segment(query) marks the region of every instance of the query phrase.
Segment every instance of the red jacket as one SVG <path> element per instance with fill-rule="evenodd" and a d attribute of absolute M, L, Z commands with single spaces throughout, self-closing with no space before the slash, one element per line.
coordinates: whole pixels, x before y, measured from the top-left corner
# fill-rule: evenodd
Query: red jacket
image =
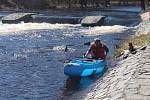
<path fill-rule="evenodd" d="M 95 43 L 92 43 L 90 47 L 89 52 L 92 56 L 94 58 L 96 58 L 105 59 L 106 57 L 107 52 L 109 52 L 109 50 L 106 45 L 102 44 L 99 46 L 97 48 Z"/>

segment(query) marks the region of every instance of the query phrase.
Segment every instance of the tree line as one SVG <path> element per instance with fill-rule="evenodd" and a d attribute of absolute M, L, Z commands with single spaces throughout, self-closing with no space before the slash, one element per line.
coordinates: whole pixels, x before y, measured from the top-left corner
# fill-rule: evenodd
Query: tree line
<path fill-rule="evenodd" d="M 87 8 L 92 7 L 90 8 L 97 7 L 101 7 L 101 8 L 110 6 L 111 5 L 138 5 L 142 7 L 144 10 L 145 5 L 149 6 L 150 4 L 150 0 L 0 0 L 0 8 L 10 7 L 11 8 L 28 9 L 43 9 L 60 8 Z"/>

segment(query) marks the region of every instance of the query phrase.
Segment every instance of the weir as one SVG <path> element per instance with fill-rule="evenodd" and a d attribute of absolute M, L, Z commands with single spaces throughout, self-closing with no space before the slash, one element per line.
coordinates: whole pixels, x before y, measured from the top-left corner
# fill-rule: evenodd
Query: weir
<path fill-rule="evenodd" d="M 70 17 L 56 16 L 51 16 L 37 15 L 32 15 L 32 22 L 43 23 L 43 22 L 55 24 L 56 23 L 64 23 L 75 24 L 79 24 L 82 18 L 83 17 Z"/>
<path fill-rule="evenodd" d="M 14 24 L 22 22 L 22 21 L 26 23 L 30 22 L 43 23 L 43 22 L 48 23 L 53 23 L 51 24 L 59 23 L 66 24 L 64 23 L 71 24 L 81 24 L 83 26 L 99 26 L 104 24 L 104 18 L 106 17 L 102 16 L 88 16 L 82 17 L 62 16 L 47 16 L 39 14 L 33 13 L 14 13 L 10 14 L 2 18 L 2 23 L 7 23 L 11 24 L 15 23 Z"/>

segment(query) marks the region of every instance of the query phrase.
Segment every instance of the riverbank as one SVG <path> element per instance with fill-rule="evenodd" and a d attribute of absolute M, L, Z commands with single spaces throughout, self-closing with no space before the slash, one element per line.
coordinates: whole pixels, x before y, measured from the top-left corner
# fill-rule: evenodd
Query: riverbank
<path fill-rule="evenodd" d="M 128 43 L 131 43 L 135 46 L 137 47 L 135 48 L 143 46 L 150 44 L 150 27 L 147 27 L 150 25 L 149 21 L 142 21 L 136 28 L 135 26 L 136 30 L 135 35 L 131 36 L 131 37 L 124 41 L 124 43 L 122 43 L 116 51 L 114 55 L 114 57 L 117 57 L 123 54 L 124 52 L 125 54 L 125 52 L 128 48 Z"/>
<path fill-rule="evenodd" d="M 0 86 L 1 90 L 2 90 L 0 94 L 2 99 L 19 99 L 26 100 L 27 97 L 30 100 L 36 99 L 63 100 L 84 100 L 81 98 L 86 97 L 88 91 L 92 89 L 94 84 L 99 84 L 100 77 L 96 78 L 84 78 L 77 80 L 72 80 L 68 79 L 68 77 L 64 75 L 64 60 L 72 59 L 71 60 L 75 59 L 81 55 L 89 48 L 83 44 L 93 40 L 94 38 L 99 37 L 102 41 L 106 43 L 110 49 L 108 57 L 111 56 L 115 49 L 115 46 L 119 44 L 123 40 L 134 33 L 134 27 L 130 27 L 134 24 L 138 22 L 134 20 L 138 19 L 137 14 L 120 12 L 103 12 L 104 15 L 108 15 L 108 23 L 112 22 L 112 25 L 109 25 L 97 27 L 83 27 L 79 25 L 65 24 L 33 23 L 6 24 L 1 24 L 0 32 L 1 54 L 0 58 L 1 68 L 0 72 L 1 72 L 2 81 L 2 85 Z M 80 14 L 73 12 L 73 15 L 77 15 L 85 16 L 86 14 L 91 15 L 103 14 L 97 11 L 93 11 L 91 12 L 80 12 Z M 66 45 L 70 45 L 67 52 L 63 49 Z M 60 15 L 68 14 L 61 12 Z M 7 72 L 9 69 L 9 73 Z M 133 21 L 130 20 L 134 19 Z"/>
<path fill-rule="evenodd" d="M 19 12 L 23 13 L 21 12 L 30 13 L 28 12 L 33 13 L 37 13 L 48 14 L 52 12 L 62 14 L 59 12 L 68 12 L 72 13 L 76 12 L 80 13 L 82 11 L 101 11 L 110 12 L 108 11 L 117 12 L 122 12 L 135 13 L 139 13 L 141 10 L 142 9 L 138 6 L 119 6 L 113 5 L 115 6 L 110 6 L 106 8 L 99 8 L 101 7 L 97 8 L 72 8 L 68 9 L 64 8 L 62 9 L 63 8 L 51 9 L 43 9 L 45 10 L 41 9 L 16 9 L 18 8 L 14 9 L 9 8 L 11 9 L 0 9 L 0 12 L 5 12 L 14 13 Z"/>
<path fill-rule="evenodd" d="M 113 66 L 114 66 L 113 68 L 109 69 L 108 70 L 106 74 L 104 76 L 102 80 L 98 80 L 98 82 L 96 82 L 94 89 L 90 90 L 88 94 L 87 93 L 87 98 L 84 99 L 87 100 L 149 100 L 150 98 L 150 94 L 149 90 L 150 86 L 150 63 L 150 44 L 145 42 L 147 46 L 148 47 L 144 50 L 139 50 L 136 54 L 130 55 L 125 59 L 121 60 L 120 59 L 115 62 Z M 149 34 L 146 33 L 148 33 L 150 32 L 149 23 L 148 21 L 144 21 L 139 24 L 135 33 L 135 36 L 139 36 L 138 37 L 142 34 L 146 34 L 146 35 L 143 37 L 148 38 Z"/>
<path fill-rule="evenodd" d="M 136 54 L 131 56 L 124 60 L 122 60 L 116 63 L 115 67 L 111 69 L 109 69 L 108 73 L 105 75 L 103 79 L 96 83 L 98 83 L 95 88 L 88 93 L 86 100 L 149 100 L 150 98 L 150 94 L 149 90 L 150 86 L 150 79 L 149 81 L 150 76 L 149 71 L 150 73 L 150 67 L 149 69 L 150 63 L 150 46 L 148 46 L 146 50 L 142 51 L 142 50 L 140 51 Z"/>

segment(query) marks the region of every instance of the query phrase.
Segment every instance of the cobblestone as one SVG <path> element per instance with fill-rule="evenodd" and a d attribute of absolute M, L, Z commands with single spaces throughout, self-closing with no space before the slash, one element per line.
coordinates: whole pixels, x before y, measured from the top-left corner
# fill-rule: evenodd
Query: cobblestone
<path fill-rule="evenodd" d="M 144 86 L 142 84 L 139 90 L 139 94 L 145 95 L 146 96 L 150 96 L 150 86 L 146 85 L 148 86 Z"/>
<path fill-rule="evenodd" d="M 150 44 L 144 52 L 142 50 L 138 52 L 138 53 L 134 55 L 129 57 L 129 60 L 128 58 L 121 61 L 116 64 L 116 68 L 115 66 L 114 69 L 110 70 L 108 74 L 99 82 L 101 84 L 96 86 L 95 87 L 94 91 L 91 90 L 90 94 L 87 95 L 90 97 L 89 99 L 88 97 L 84 100 L 146 100 L 150 100 L 150 62 L 149 58 L 150 54 Z M 91 95 L 92 95 L 92 99 L 91 99 Z"/>

